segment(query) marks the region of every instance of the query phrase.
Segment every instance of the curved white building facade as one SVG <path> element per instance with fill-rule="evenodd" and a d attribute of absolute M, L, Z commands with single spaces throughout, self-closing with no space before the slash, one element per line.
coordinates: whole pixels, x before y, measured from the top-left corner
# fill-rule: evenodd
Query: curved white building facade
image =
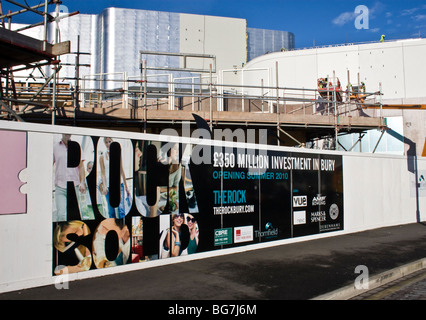
<path fill-rule="evenodd" d="M 276 65 L 278 65 L 278 82 L 279 87 L 304 88 L 315 89 L 317 85 L 317 79 L 328 77 L 332 82 L 333 74 L 338 77 L 344 89 L 349 82 L 354 85 L 359 81 L 365 83 L 367 92 L 378 92 L 381 84 L 383 95 L 383 103 L 426 103 L 426 92 L 424 86 L 426 82 L 426 40 L 422 39 L 409 39 L 379 43 L 335 46 L 271 53 L 258 57 L 247 63 L 244 70 L 257 69 L 271 69 L 271 83 L 276 86 Z M 244 85 L 255 84 L 259 81 L 257 74 L 246 72 Z"/>
<path fill-rule="evenodd" d="M 367 133 L 360 143 L 356 144 L 360 136 L 356 135 L 349 135 L 340 138 L 339 142 L 348 150 L 355 144 L 353 151 L 364 152 L 380 152 L 396 154 L 405 154 L 409 153 L 421 156 L 426 154 L 426 112 L 419 106 L 426 104 L 426 92 L 425 88 L 426 80 L 426 39 L 409 39 L 405 40 L 391 41 L 364 44 L 335 46 L 271 53 L 256 58 L 249 62 L 243 69 L 245 86 L 254 85 L 259 86 L 261 82 L 273 87 L 277 86 L 286 88 L 317 89 L 317 79 L 328 77 L 331 82 L 335 81 L 334 77 L 339 78 L 343 90 L 349 82 L 354 86 L 363 81 L 367 92 L 382 92 L 381 103 L 391 105 L 419 105 L 418 107 L 393 107 L 383 109 L 382 114 L 386 118 L 388 130 L 382 133 L 373 129 Z M 251 90 L 251 94 L 261 95 L 260 90 Z M 377 117 L 379 110 L 367 110 L 371 112 Z"/>

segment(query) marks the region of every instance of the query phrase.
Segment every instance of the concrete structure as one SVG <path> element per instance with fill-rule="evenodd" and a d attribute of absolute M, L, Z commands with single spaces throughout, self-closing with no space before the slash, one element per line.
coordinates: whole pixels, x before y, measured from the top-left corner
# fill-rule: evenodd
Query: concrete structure
<path fill-rule="evenodd" d="M 424 88 L 426 81 L 426 64 L 421 60 L 426 54 L 426 39 L 406 39 L 408 40 L 389 41 L 382 43 L 357 44 L 307 49 L 273 53 L 255 58 L 246 65 L 244 69 L 269 68 L 273 70 L 273 85 L 275 85 L 275 67 L 278 62 L 278 69 L 279 85 L 283 87 L 302 88 L 317 88 L 317 78 L 329 78 L 333 83 L 333 75 L 340 80 L 342 88 L 346 88 L 347 84 L 357 85 L 358 81 L 365 83 L 367 92 L 373 92 L 381 90 L 383 93 L 382 104 L 411 104 L 426 103 L 426 94 Z M 258 79 L 251 79 L 248 74 L 245 79 L 247 86 Z"/>
<path fill-rule="evenodd" d="M 389 147 L 382 147 L 380 151 L 403 153 L 408 150 L 413 142 L 417 144 L 416 151 L 417 155 L 422 156 L 426 133 L 426 115 L 422 109 L 426 102 L 425 84 L 426 80 L 426 64 L 423 58 L 426 54 L 426 39 L 408 39 L 380 43 L 352 44 L 273 53 L 258 57 L 249 62 L 244 69 L 245 73 L 244 82 L 246 86 L 259 84 L 259 74 L 248 70 L 268 70 L 271 86 L 276 86 L 277 78 L 279 87 L 300 88 L 316 88 L 318 78 L 327 78 L 335 85 L 339 78 L 343 91 L 350 84 L 355 87 L 361 82 L 365 83 L 367 93 L 379 91 L 383 94 L 379 100 L 383 105 L 382 116 L 391 118 L 392 128 L 398 133 L 399 137 L 387 137 L 392 141 Z M 364 144 L 364 149 L 358 147 L 357 151 L 372 152 L 378 139 L 373 139 L 371 143 Z M 377 117 L 379 109 L 365 110 L 368 115 Z M 355 142 L 359 135 L 350 138 L 351 142 Z M 380 138 L 380 133 L 373 133 L 376 138 Z M 251 94 L 261 94 L 259 89 Z"/>
<path fill-rule="evenodd" d="M 72 51 L 77 52 L 77 38 L 80 37 L 80 52 L 88 52 L 90 56 L 82 56 L 80 64 L 90 64 L 90 68 L 82 68 L 80 75 L 96 74 L 97 79 L 122 80 L 124 72 L 128 77 L 140 77 L 140 50 L 162 52 L 207 54 L 216 56 L 216 70 L 240 68 L 249 60 L 264 54 L 268 51 L 279 50 L 283 48 L 290 50 L 294 49 L 294 36 L 291 32 L 248 28 L 246 19 L 142 10 L 138 10 L 115 8 L 108 8 L 95 15 L 83 14 L 63 19 L 58 24 L 61 41 L 70 40 L 72 44 Z M 182 61 L 175 57 L 163 56 L 146 56 L 147 65 L 153 67 L 182 67 Z M 189 63 L 189 67 L 208 70 L 210 61 L 199 59 L 192 59 Z M 71 78 L 75 76 L 75 71 L 73 67 L 64 67 L 60 76 Z M 37 38 L 42 38 L 42 29 L 26 30 L 27 34 Z M 56 24 L 51 24 L 49 32 L 50 41 L 54 41 Z M 74 56 L 63 57 L 63 63 L 74 63 Z M 114 83 L 108 82 L 105 88 L 114 88 Z M 188 73 L 177 73 L 176 76 L 188 76 Z"/>
<path fill-rule="evenodd" d="M 315 97 L 312 91 L 305 95 L 301 88 L 295 91 L 296 100 L 303 96 L 307 102 L 306 109 L 289 113 L 281 106 L 286 97 L 272 89 L 271 70 L 265 68 L 261 70 L 242 69 L 248 60 L 268 52 L 294 49 L 294 35 L 288 32 L 247 28 L 247 20 L 241 19 L 127 9 L 108 8 L 98 15 L 78 15 L 61 19 L 56 30 L 56 24 L 48 25 L 49 40 L 54 42 L 70 40 L 73 54 L 61 57 L 59 80 L 60 85 L 68 85 L 55 101 L 56 106 L 64 111 L 53 119 L 52 123 L 71 123 L 90 126 L 122 126 L 129 130 L 142 126 L 151 130 L 160 130 L 159 121 L 166 126 L 185 121 L 193 120 L 192 113 L 197 112 L 199 116 L 209 121 L 211 126 L 252 126 L 265 127 L 276 132 L 281 144 L 298 145 L 319 137 L 334 135 L 337 122 L 333 115 L 316 114 Z M 160 53 L 190 53 L 214 56 L 214 70 L 209 74 L 210 59 L 191 58 L 186 67 L 202 69 L 208 73 L 195 74 L 182 70 L 170 72 L 166 70 L 149 70 L 146 79 L 140 69 L 141 61 L 146 61 L 146 67 L 182 69 L 182 60 L 178 57 L 165 54 L 141 54 L 140 50 Z M 339 118 L 339 125 L 354 132 L 382 126 L 381 119 L 346 118 L 346 113 Z M 28 97 L 28 92 L 34 90 L 31 86 L 32 76 L 37 76 L 39 70 L 35 70 L 30 74 L 14 74 L 16 82 L 22 87 L 17 91 L 21 100 Z M 259 93 L 258 97 L 247 96 L 248 90 L 244 86 L 247 73 L 256 77 Z M 24 117 L 26 121 L 46 121 L 46 114 L 27 113 Z M 44 34 L 41 28 L 28 30 L 27 34 L 35 38 L 42 38 Z M 51 102 L 51 92 L 46 93 L 39 103 Z M 297 140 L 288 138 L 280 126 L 284 126 Z M 76 112 L 72 105 L 79 105 L 82 112 Z M 141 94 L 145 89 L 141 83 L 147 83 L 147 94 Z M 52 68 L 46 68 L 45 74 L 51 74 Z M 109 108 L 107 113 L 102 110 L 97 108 Z M 80 68 L 76 69 L 77 57 Z"/>
<path fill-rule="evenodd" d="M 96 127 L 118 126 L 131 131 L 159 132 L 163 127 L 180 126 L 181 122 L 193 120 L 192 114 L 196 113 L 209 122 L 210 128 L 248 127 L 267 128 L 274 143 L 291 146 L 302 146 L 307 142 L 325 137 L 337 140 L 339 134 L 351 132 L 360 133 L 372 128 L 382 128 L 384 123 L 378 112 L 373 118 L 355 117 L 352 111 L 357 104 L 338 106 L 332 102 L 328 103 L 326 113 L 319 111 L 318 95 L 315 88 L 297 87 L 292 93 L 274 83 L 274 70 L 268 67 L 254 68 L 242 68 L 248 60 L 271 51 L 281 51 L 282 47 L 289 53 L 294 47 L 294 34 L 282 31 L 262 30 L 247 28 L 245 19 L 237 19 L 151 11 L 108 8 L 98 15 L 76 15 L 47 26 L 50 42 L 71 41 L 73 55 L 62 56 L 58 68 L 46 67 L 45 75 L 59 72 L 53 90 L 44 90 L 35 102 L 36 109 L 17 103 L 16 108 L 26 121 L 46 122 Z M 32 83 L 39 72 L 35 69 L 22 75 L 12 71 L 16 82 L 18 102 L 29 98 L 35 99 L 32 93 L 40 89 Z M 211 73 L 208 66 L 213 62 L 195 58 L 185 67 L 202 69 L 208 74 L 195 74 L 182 69 L 182 59 L 169 53 L 190 53 L 213 56 L 214 68 Z M 141 61 L 146 61 L 146 68 L 180 69 L 164 74 L 169 70 L 149 70 L 147 75 L 140 71 Z M 43 38 L 42 28 L 28 30 L 28 35 L 37 38 Z M 252 84 L 259 88 L 255 96 L 251 95 Z M 151 52 L 141 55 L 141 50 Z M 16 91 L 11 87 L 7 93 Z M 57 108 L 50 112 L 51 105 Z"/>

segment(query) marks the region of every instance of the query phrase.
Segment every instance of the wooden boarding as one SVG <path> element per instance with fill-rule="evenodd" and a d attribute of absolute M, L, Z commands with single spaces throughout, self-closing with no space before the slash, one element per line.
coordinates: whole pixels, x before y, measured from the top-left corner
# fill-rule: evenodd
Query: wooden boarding
<path fill-rule="evenodd" d="M 24 35 L 4 28 L 0 28 L 0 68 L 6 68 L 33 63 L 45 60 L 51 60 L 60 55 L 70 53 L 70 43 L 69 41 L 55 45 L 50 44 Z"/>
<path fill-rule="evenodd" d="M 226 124 L 233 123 L 245 126 L 249 124 L 254 125 L 273 125 L 277 124 L 284 125 L 296 126 L 304 128 L 311 127 L 334 127 L 335 123 L 335 116 L 315 115 L 278 114 L 268 113 L 234 112 L 226 111 L 213 111 L 213 124 L 221 123 Z M 143 121 L 145 114 L 143 108 L 133 109 L 111 108 L 81 108 L 79 113 L 78 118 L 82 119 L 111 120 L 136 120 Z M 193 114 L 196 114 L 208 122 L 210 121 L 210 112 L 204 111 L 188 111 L 182 110 L 178 111 L 166 110 L 147 110 L 146 114 L 148 122 L 152 121 L 171 122 L 194 121 Z M 381 119 L 372 117 L 339 117 L 338 122 L 338 126 L 356 129 L 358 128 L 371 129 L 381 127 Z M 74 118 L 74 107 L 65 107 L 63 110 L 67 117 Z"/>
<path fill-rule="evenodd" d="M 426 109 L 426 105 L 424 104 L 383 104 L 382 107 L 384 110 L 387 109 L 408 109 L 417 110 Z M 367 106 L 364 108 L 371 109 L 378 109 L 381 107 L 379 106 Z"/>

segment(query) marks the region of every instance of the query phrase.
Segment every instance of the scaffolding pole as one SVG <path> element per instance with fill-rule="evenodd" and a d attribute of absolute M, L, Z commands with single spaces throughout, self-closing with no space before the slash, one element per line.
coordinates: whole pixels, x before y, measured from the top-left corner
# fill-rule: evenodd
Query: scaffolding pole
<path fill-rule="evenodd" d="M 57 89 L 56 85 L 57 81 L 57 74 L 61 67 L 58 63 L 56 57 L 62 54 L 69 53 L 69 42 L 62 44 L 58 44 L 58 21 L 63 18 L 77 14 L 76 12 L 59 17 L 59 8 L 60 0 L 45 0 L 34 6 L 29 6 L 27 2 L 23 4 L 13 0 L 4 0 L 15 6 L 20 8 L 20 10 L 3 14 L 3 7 L 0 0 L 0 13 L 2 40 L 2 44 L 12 42 L 15 49 L 24 57 L 22 62 L 16 61 L 16 57 L 8 56 L 4 56 L 5 64 L 7 68 L 3 67 L 0 71 L 0 77 L 6 78 L 4 89 L 1 85 L 0 100 L 6 101 L 10 104 L 7 112 L 16 118 L 18 114 L 23 114 L 29 105 L 34 105 L 34 101 L 38 95 L 42 92 L 49 82 L 53 80 L 52 105 L 52 124 L 55 123 L 56 102 Z M 53 77 L 47 78 L 45 84 L 27 101 L 19 99 L 16 89 L 14 78 L 14 72 L 39 68 L 43 65 L 47 66 L 54 65 Z M 42 17 L 43 22 L 34 23 L 22 28 L 12 31 L 11 17 L 27 12 L 33 13 Z M 19 32 L 36 26 L 43 26 L 43 38 L 41 41 L 19 34 Z M 53 22 L 55 23 L 55 36 L 53 45 L 48 44 L 48 24 Z M 56 4 L 55 17 L 49 14 L 48 9 L 50 4 Z M 15 112 L 12 105 L 24 105 L 22 112 Z M 6 26 L 5 19 L 8 19 L 8 30 L 6 30 Z M 9 90 L 12 90 L 13 99 L 10 96 Z M 43 7 L 43 11 L 36 10 Z M 44 60 L 48 62 L 39 63 Z M 23 64 L 25 67 L 18 67 Z M 6 104 L 2 102 L 2 107 Z M 22 121 L 22 118 L 17 119 Z"/>

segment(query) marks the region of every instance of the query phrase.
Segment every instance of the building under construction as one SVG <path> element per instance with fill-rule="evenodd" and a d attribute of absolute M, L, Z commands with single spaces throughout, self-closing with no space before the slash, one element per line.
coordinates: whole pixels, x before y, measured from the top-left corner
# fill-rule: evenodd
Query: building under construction
<path fill-rule="evenodd" d="M 0 154 L 0 220 L 0 250 L 7 259 L 0 260 L 0 293 L 55 284 L 57 298 L 68 288 L 68 282 L 113 274 L 138 270 L 227 254 L 226 268 L 246 270 L 249 263 L 232 259 L 231 254 L 275 246 L 282 252 L 277 260 L 266 259 L 259 270 L 251 267 L 247 284 L 242 285 L 228 274 L 219 281 L 227 284 L 221 292 L 232 286 L 240 287 L 237 297 L 246 297 L 247 289 L 259 297 L 265 291 L 251 275 L 258 273 L 269 282 L 274 276 L 271 272 L 288 261 L 288 252 L 281 245 L 330 237 L 327 246 L 340 241 L 339 236 L 385 227 L 424 222 L 426 203 L 426 158 L 420 158 L 425 135 L 424 96 L 426 41 L 421 39 L 295 50 L 284 32 L 248 30 L 245 20 L 107 8 L 98 16 L 66 11 L 59 0 L 46 0 L 29 7 L 28 1 L 0 0 L 0 149 L 7 151 Z M 346 271 L 368 263 L 343 255 L 344 275 L 338 284 L 353 288 L 354 275 Z M 182 290 L 163 288 L 154 275 L 153 285 L 161 287 L 159 298 L 182 298 Z M 127 289 L 135 298 L 146 285 L 146 273 Z M 10 23 L 20 14 L 30 14 L 39 20 L 27 25 Z M 318 256 L 308 249 L 310 269 L 319 271 Z M 357 248 L 363 259 L 381 260 L 367 248 Z M 277 275 L 285 280 L 307 269 L 303 266 Z M 399 243 L 384 247 L 395 255 L 406 255 Z M 305 280 L 315 297 L 318 289 Z M 190 289 L 205 291 L 206 286 L 195 285 Z M 210 277 L 213 266 L 200 274 Z M 373 267 L 378 279 L 385 273 Z M 274 282 L 272 291 L 266 288 L 267 294 L 278 292 Z M 332 266 L 324 272 L 335 275 Z M 127 286 L 118 280 L 114 286 Z"/>
<path fill-rule="evenodd" d="M 15 1 L 2 1 L 17 7 L 17 12 L 1 12 L 0 43 L 2 48 L 1 61 L 1 118 L 5 119 L 62 125 L 104 128 L 153 133 L 159 133 L 165 128 L 182 129 L 182 122 L 189 123 L 194 130 L 201 125 L 195 121 L 194 114 L 210 129 L 268 129 L 268 143 L 291 146 L 319 147 L 333 149 L 352 150 L 368 130 L 376 130 L 380 133 L 375 143 L 374 152 L 387 128 L 382 99 L 384 92 L 370 81 L 355 81 L 342 84 L 344 75 L 336 74 L 333 64 L 315 73 L 306 84 L 290 83 L 289 69 L 282 70 L 283 61 L 288 57 L 303 51 L 294 49 L 294 36 L 289 33 L 290 42 L 281 34 L 280 50 L 277 49 L 277 33 L 246 28 L 246 20 L 203 16 L 160 13 L 112 8 L 95 17 L 61 10 L 61 2 L 45 0 L 43 4 L 31 7 Z M 145 31 L 153 36 L 152 46 L 147 39 L 143 45 L 133 39 L 137 34 L 138 26 L 133 26 L 133 36 L 122 37 L 122 30 L 142 17 L 156 19 L 152 24 L 158 26 Z M 11 23 L 13 16 L 26 12 L 40 16 L 40 22 L 32 25 L 16 25 Z M 92 29 L 102 27 L 103 33 L 89 40 L 81 30 L 82 23 L 88 23 Z M 341 145 L 340 138 L 349 134 L 356 134 L 357 138 L 352 146 Z M 229 38 L 214 41 L 214 34 L 225 34 L 221 28 L 231 30 Z M 265 47 L 268 38 L 275 53 L 259 54 Z M 231 47 L 225 49 L 218 44 L 223 41 Z M 268 65 L 256 66 L 257 62 L 266 60 Z M 162 42 L 162 34 L 167 34 L 166 44 Z M 304 73 L 294 70 L 300 78 Z M 257 50 L 259 42 L 264 46 Z M 261 34 L 265 38 L 256 40 Z"/>

